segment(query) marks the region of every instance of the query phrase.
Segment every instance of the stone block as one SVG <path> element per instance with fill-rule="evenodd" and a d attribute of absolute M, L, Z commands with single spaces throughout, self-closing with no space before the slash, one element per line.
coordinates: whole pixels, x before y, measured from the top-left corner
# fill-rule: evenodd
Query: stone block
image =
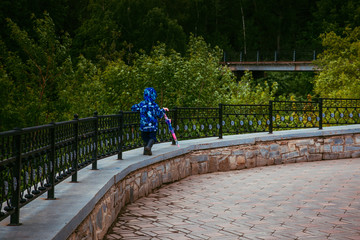
<path fill-rule="evenodd" d="M 276 157 L 278 158 L 274 158 L 274 164 L 277 165 L 285 163 L 284 162 L 282 158 L 280 157 Z"/>
<path fill-rule="evenodd" d="M 330 144 L 339 145 L 344 143 L 344 141 L 343 137 L 338 137 L 334 138 L 326 139 L 324 141 L 325 145 L 326 143 Z"/>
<path fill-rule="evenodd" d="M 278 145 L 280 144 L 271 144 L 270 147 L 270 151 L 278 151 L 280 146 Z"/>
<path fill-rule="evenodd" d="M 139 190 L 138 194 L 139 198 L 146 196 L 145 188 L 146 190 L 145 186 L 141 186 L 139 189 Z"/>
<path fill-rule="evenodd" d="M 360 143 L 360 134 L 356 134 L 354 137 L 355 141 L 355 143 Z"/>
<path fill-rule="evenodd" d="M 237 151 L 233 151 L 232 154 L 233 155 L 244 155 L 245 154 L 243 150 L 235 150 Z"/>
<path fill-rule="evenodd" d="M 229 158 L 226 158 L 219 160 L 218 165 L 219 171 L 229 171 L 230 169 L 230 167 Z"/>
<path fill-rule="evenodd" d="M 294 151 L 292 152 L 286 153 L 282 155 L 283 159 L 285 160 L 298 157 L 300 155 L 298 151 Z"/>
<path fill-rule="evenodd" d="M 360 151 L 352 153 L 351 152 L 351 157 L 354 158 L 360 158 Z"/>
<path fill-rule="evenodd" d="M 308 150 L 309 155 L 310 154 L 314 154 L 319 152 L 319 150 L 317 148 L 313 147 L 309 147 Z"/>
<path fill-rule="evenodd" d="M 161 173 L 165 172 L 165 169 L 164 165 L 159 165 L 161 166 L 157 166 L 156 169 L 158 171 L 163 172 Z"/>
<path fill-rule="evenodd" d="M 295 140 L 294 143 L 296 146 L 304 146 L 313 145 L 315 143 L 314 139 L 310 138 L 309 139 L 305 139 Z"/>
<path fill-rule="evenodd" d="M 254 157 L 255 158 L 246 159 L 245 164 L 245 168 L 252 168 L 256 166 L 256 158 Z"/>
<path fill-rule="evenodd" d="M 162 182 L 165 183 L 170 183 L 174 181 L 172 180 L 178 180 L 178 177 L 179 173 L 177 172 L 173 172 L 174 174 L 174 176 L 172 176 L 172 173 L 164 173 L 162 176 Z"/>
<path fill-rule="evenodd" d="M 231 156 L 228 158 L 229 164 L 229 169 L 232 170 L 237 170 L 245 168 L 245 157 L 240 155 L 235 155 L 237 156 Z"/>
<path fill-rule="evenodd" d="M 291 151 L 295 151 L 296 149 L 296 144 L 293 142 L 289 142 L 288 145 L 288 150 Z"/>
<path fill-rule="evenodd" d="M 241 165 L 245 164 L 246 160 L 244 156 L 237 156 L 236 161 L 237 161 L 237 165 Z"/>
<path fill-rule="evenodd" d="M 134 180 L 135 176 L 133 175 L 128 177 L 127 177 L 125 181 L 125 184 L 128 185 L 132 184 Z"/>
<path fill-rule="evenodd" d="M 154 171 L 151 169 L 149 170 L 148 171 L 148 178 L 151 178 L 153 175 Z"/>
<path fill-rule="evenodd" d="M 297 162 L 296 161 L 296 158 L 295 157 L 293 158 L 283 159 L 284 164 L 293 163 Z"/>
<path fill-rule="evenodd" d="M 268 166 L 276 164 L 275 163 L 275 159 L 271 158 L 273 159 L 267 159 L 268 165 Z"/>
<path fill-rule="evenodd" d="M 329 144 L 324 144 L 323 147 L 323 152 L 326 153 L 330 153 L 331 151 L 331 145 Z"/>
<path fill-rule="evenodd" d="M 360 145 L 355 145 L 351 146 L 345 146 L 345 152 L 352 151 L 360 151 Z"/>
<path fill-rule="evenodd" d="M 202 154 L 204 155 L 191 155 L 190 158 L 191 161 L 203 162 L 208 161 L 208 155 Z"/>
<path fill-rule="evenodd" d="M 302 146 L 300 147 L 299 148 L 300 154 L 301 156 L 308 155 L 308 147 L 306 146 Z"/>
<path fill-rule="evenodd" d="M 169 172 L 171 168 L 171 163 L 169 162 L 168 161 L 165 165 L 165 172 Z M 175 163 L 178 163 L 179 165 L 180 161 L 176 161 L 176 160 L 175 158 Z"/>
<path fill-rule="evenodd" d="M 341 145 L 334 145 L 336 146 L 332 146 L 331 149 L 332 152 L 335 153 L 343 152 L 343 146 Z"/>
<path fill-rule="evenodd" d="M 141 179 L 141 183 L 140 184 L 142 185 L 146 183 L 148 178 L 148 173 L 149 172 L 146 171 L 142 172 Z"/>
<path fill-rule="evenodd" d="M 268 158 L 269 156 L 269 150 L 265 148 L 260 148 L 260 153 L 263 158 Z"/>
<path fill-rule="evenodd" d="M 141 181 L 141 177 L 140 179 L 141 174 L 140 176 L 136 177 L 134 183 L 135 186 L 140 186 Z"/>
<path fill-rule="evenodd" d="M 237 156 L 231 155 L 233 156 L 230 156 L 228 157 L 229 167 L 230 170 L 235 170 L 237 166 L 237 160 L 236 162 Z"/>
<path fill-rule="evenodd" d="M 289 149 L 287 145 L 283 145 L 281 146 L 280 147 L 280 153 L 283 153 L 281 154 L 289 152 Z"/>
<path fill-rule="evenodd" d="M 339 153 L 324 153 L 323 155 L 323 159 L 326 160 L 340 159 L 339 158 Z"/>
<path fill-rule="evenodd" d="M 209 167 L 208 171 L 210 172 L 214 172 L 218 171 L 218 163 L 219 157 L 216 157 L 213 156 L 209 157 Z"/>
<path fill-rule="evenodd" d="M 216 150 L 217 151 L 212 151 L 208 153 L 206 153 L 206 155 L 211 156 L 223 155 L 222 151 Z"/>
<path fill-rule="evenodd" d="M 236 161 L 236 168 L 237 170 L 242 169 L 246 168 L 245 167 L 245 163 L 246 161 L 244 156 L 237 156 Z"/>
<path fill-rule="evenodd" d="M 103 219 L 103 215 L 102 208 L 99 208 L 96 215 L 96 227 L 101 229 L 102 227 L 103 221 L 102 221 Z"/>
<path fill-rule="evenodd" d="M 256 155 L 259 153 L 259 150 L 248 149 L 250 150 L 246 151 L 245 155 L 246 159 L 252 158 L 257 156 Z"/>
<path fill-rule="evenodd" d="M 341 152 L 337 154 L 339 154 L 338 158 L 339 156 L 339 159 L 350 158 L 351 156 L 351 152 Z"/>
<path fill-rule="evenodd" d="M 323 154 L 311 154 L 308 156 L 308 160 L 311 161 L 317 161 L 322 160 L 323 156 Z"/>
<path fill-rule="evenodd" d="M 280 152 L 278 151 L 271 151 L 269 154 L 269 158 L 278 158 L 280 156 Z"/>
<path fill-rule="evenodd" d="M 268 164 L 268 158 L 261 157 L 257 157 L 256 162 L 256 167 L 267 166 Z"/>
<path fill-rule="evenodd" d="M 208 169 L 208 163 L 206 162 L 203 162 L 199 163 L 199 174 L 204 174 L 209 172 Z"/>
<path fill-rule="evenodd" d="M 191 175 L 195 175 L 199 174 L 199 164 L 196 162 L 192 162 L 191 165 Z"/>
<path fill-rule="evenodd" d="M 354 143 L 354 141 L 352 137 L 351 136 L 347 136 L 346 138 L 345 136 L 345 144 L 350 145 Z"/>
<path fill-rule="evenodd" d="M 295 158 L 295 160 L 296 163 L 303 162 L 308 162 L 308 160 L 307 156 L 302 156 Z"/>
<path fill-rule="evenodd" d="M 134 191 L 133 187 L 130 187 L 129 192 L 129 199 L 130 203 L 131 203 L 135 201 L 134 196 Z"/>

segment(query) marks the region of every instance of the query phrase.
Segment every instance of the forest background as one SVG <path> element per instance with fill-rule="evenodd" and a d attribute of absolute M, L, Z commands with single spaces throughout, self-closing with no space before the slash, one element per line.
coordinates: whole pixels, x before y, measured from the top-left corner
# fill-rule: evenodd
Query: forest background
<path fill-rule="evenodd" d="M 219 103 L 246 104 L 266 103 L 270 100 L 304 100 L 316 97 L 337 97 L 360 98 L 360 0 L 70 0 L 1 0 L 0 8 L 0 131 L 21 127 L 34 126 L 56 121 L 71 120 L 75 112 L 81 117 L 92 116 L 95 110 L 102 114 L 114 114 L 121 110 L 129 110 L 131 105 L 142 100 L 143 88 L 152 86 L 158 91 L 158 105 L 169 107 L 216 107 Z M 267 73 L 264 78 L 254 79 L 251 72 L 247 72 L 238 80 L 226 66 L 220 64 L 224 54 L 257 51 L 317 51 L 319 54 L 315 63 L 322 70 L 317 73 Z"/>

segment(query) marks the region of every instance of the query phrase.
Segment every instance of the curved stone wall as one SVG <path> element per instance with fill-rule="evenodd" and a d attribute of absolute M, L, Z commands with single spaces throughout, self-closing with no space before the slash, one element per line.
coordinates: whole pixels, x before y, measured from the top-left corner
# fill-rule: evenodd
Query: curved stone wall
<path fill-rule="evenodd" d="M 328 128 L 323 130 L 297 130 L 277 132 L 273 134 L 251 134 L 232 136 L 226 136 L 222 139 L 213 139 L 192 140 L 181 142 L 182 148 L 169 151 L 163 151 L 155 144 L 154 153 L 158 152 L 160 154 L 139 162 L 130 163 L 120 172 L 115 175 L 113 184 L 104 191 L 95 205 L 67 239 L 102 239 L 117 216 L 125 205 L 147 195 L 164 184 L 180 180 L 190 175 L 212 173 L 210 172 L 237 170 L 269 165 L 345 158 L 360 157 L 360 127 L 354 126 Z"/>

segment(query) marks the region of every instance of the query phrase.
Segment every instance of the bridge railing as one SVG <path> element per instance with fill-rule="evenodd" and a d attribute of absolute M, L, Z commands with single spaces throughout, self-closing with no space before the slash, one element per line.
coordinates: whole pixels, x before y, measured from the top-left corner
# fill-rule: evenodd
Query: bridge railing
<path fill-rule="evenodd" d="M 77 172 L 87 166 L 92 165 L 93 170 L 97 169 L 97 161 L 105 157 L 118 154 L 118 159 L 122 159 L 122 152 L 143 146 L 139 124 L 140 117 L 138 112 L 121 112 L 114 115 L 99 116 L 96 112 L 93 117 L 81 119 L 77 116 L 70 121 L 49 124 L 41 126 L 14 130 L 0 133 L 0 221 L 10 216 L 10 225 L 18 225 L 20 220 L 20 209 L 27 204 L 47 191 L 47 199 L 55 199 L 55 186 L 71 176 L 71 182 L 77 182 Z M 176 108 L 167 113 L 168 117 L 172 119 L 172 124 L 179 140 L 209 137 L 217 137 L 221 138 L 225 135 L 258 132 L 267 132 L 271 133 L 275 130 L 279 130 L 299 128 L 317 128 L 321 129 L 325 126 L 348 124 L 360 124 L 360 99 L 336 99 L 323 98 L 310 102 L 286 101 L 269 101 L 269 104 L 257 105 L 234 105 L 222 104 L 214 108 Z M 157 135 L 158 142 L 167 142 L 172 140 L 171 135 L 165 122 L 161 118 Z"/>
<path fill-rule="evenodd" d="M 223 52 L 223 61 L 226 62 L 268 62 L 289 61 L 311 61 L 316 60 L 317 55 L 319 51 L 313 50 L 309 51 L 297 50 L 292 50 L 270 51 L 264 51 L 258 50 L 260 51 L 249 51 L 243 52 L 245 51 L 233 52 Z"/>

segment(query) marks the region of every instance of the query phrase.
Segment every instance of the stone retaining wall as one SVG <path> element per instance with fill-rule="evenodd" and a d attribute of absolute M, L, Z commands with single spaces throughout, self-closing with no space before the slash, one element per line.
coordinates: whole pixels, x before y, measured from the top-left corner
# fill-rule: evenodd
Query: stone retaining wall
<path fill-rule="evenodd" d="M 360 157 L 360 133 L 337 136 L 325 136 L 306 138 L 282 140 L 262 141 L 257 141 L 253 144 L 246 144 L 217 148 L 201 150 L 197 150 L 138 169 L 132 172 L 112 186 L 96 205 L 92 212 L 85 219 L 71 235 L 68 239 L 72 240 L 79 239 L 102 239 L 117 216 L 125 205 L 147 195 L 164 184 L 173 182 L 195 174 L 202 174 L 220 171 L 238 170 L 248 168 L 278 164 L 325 160 Z"/>

